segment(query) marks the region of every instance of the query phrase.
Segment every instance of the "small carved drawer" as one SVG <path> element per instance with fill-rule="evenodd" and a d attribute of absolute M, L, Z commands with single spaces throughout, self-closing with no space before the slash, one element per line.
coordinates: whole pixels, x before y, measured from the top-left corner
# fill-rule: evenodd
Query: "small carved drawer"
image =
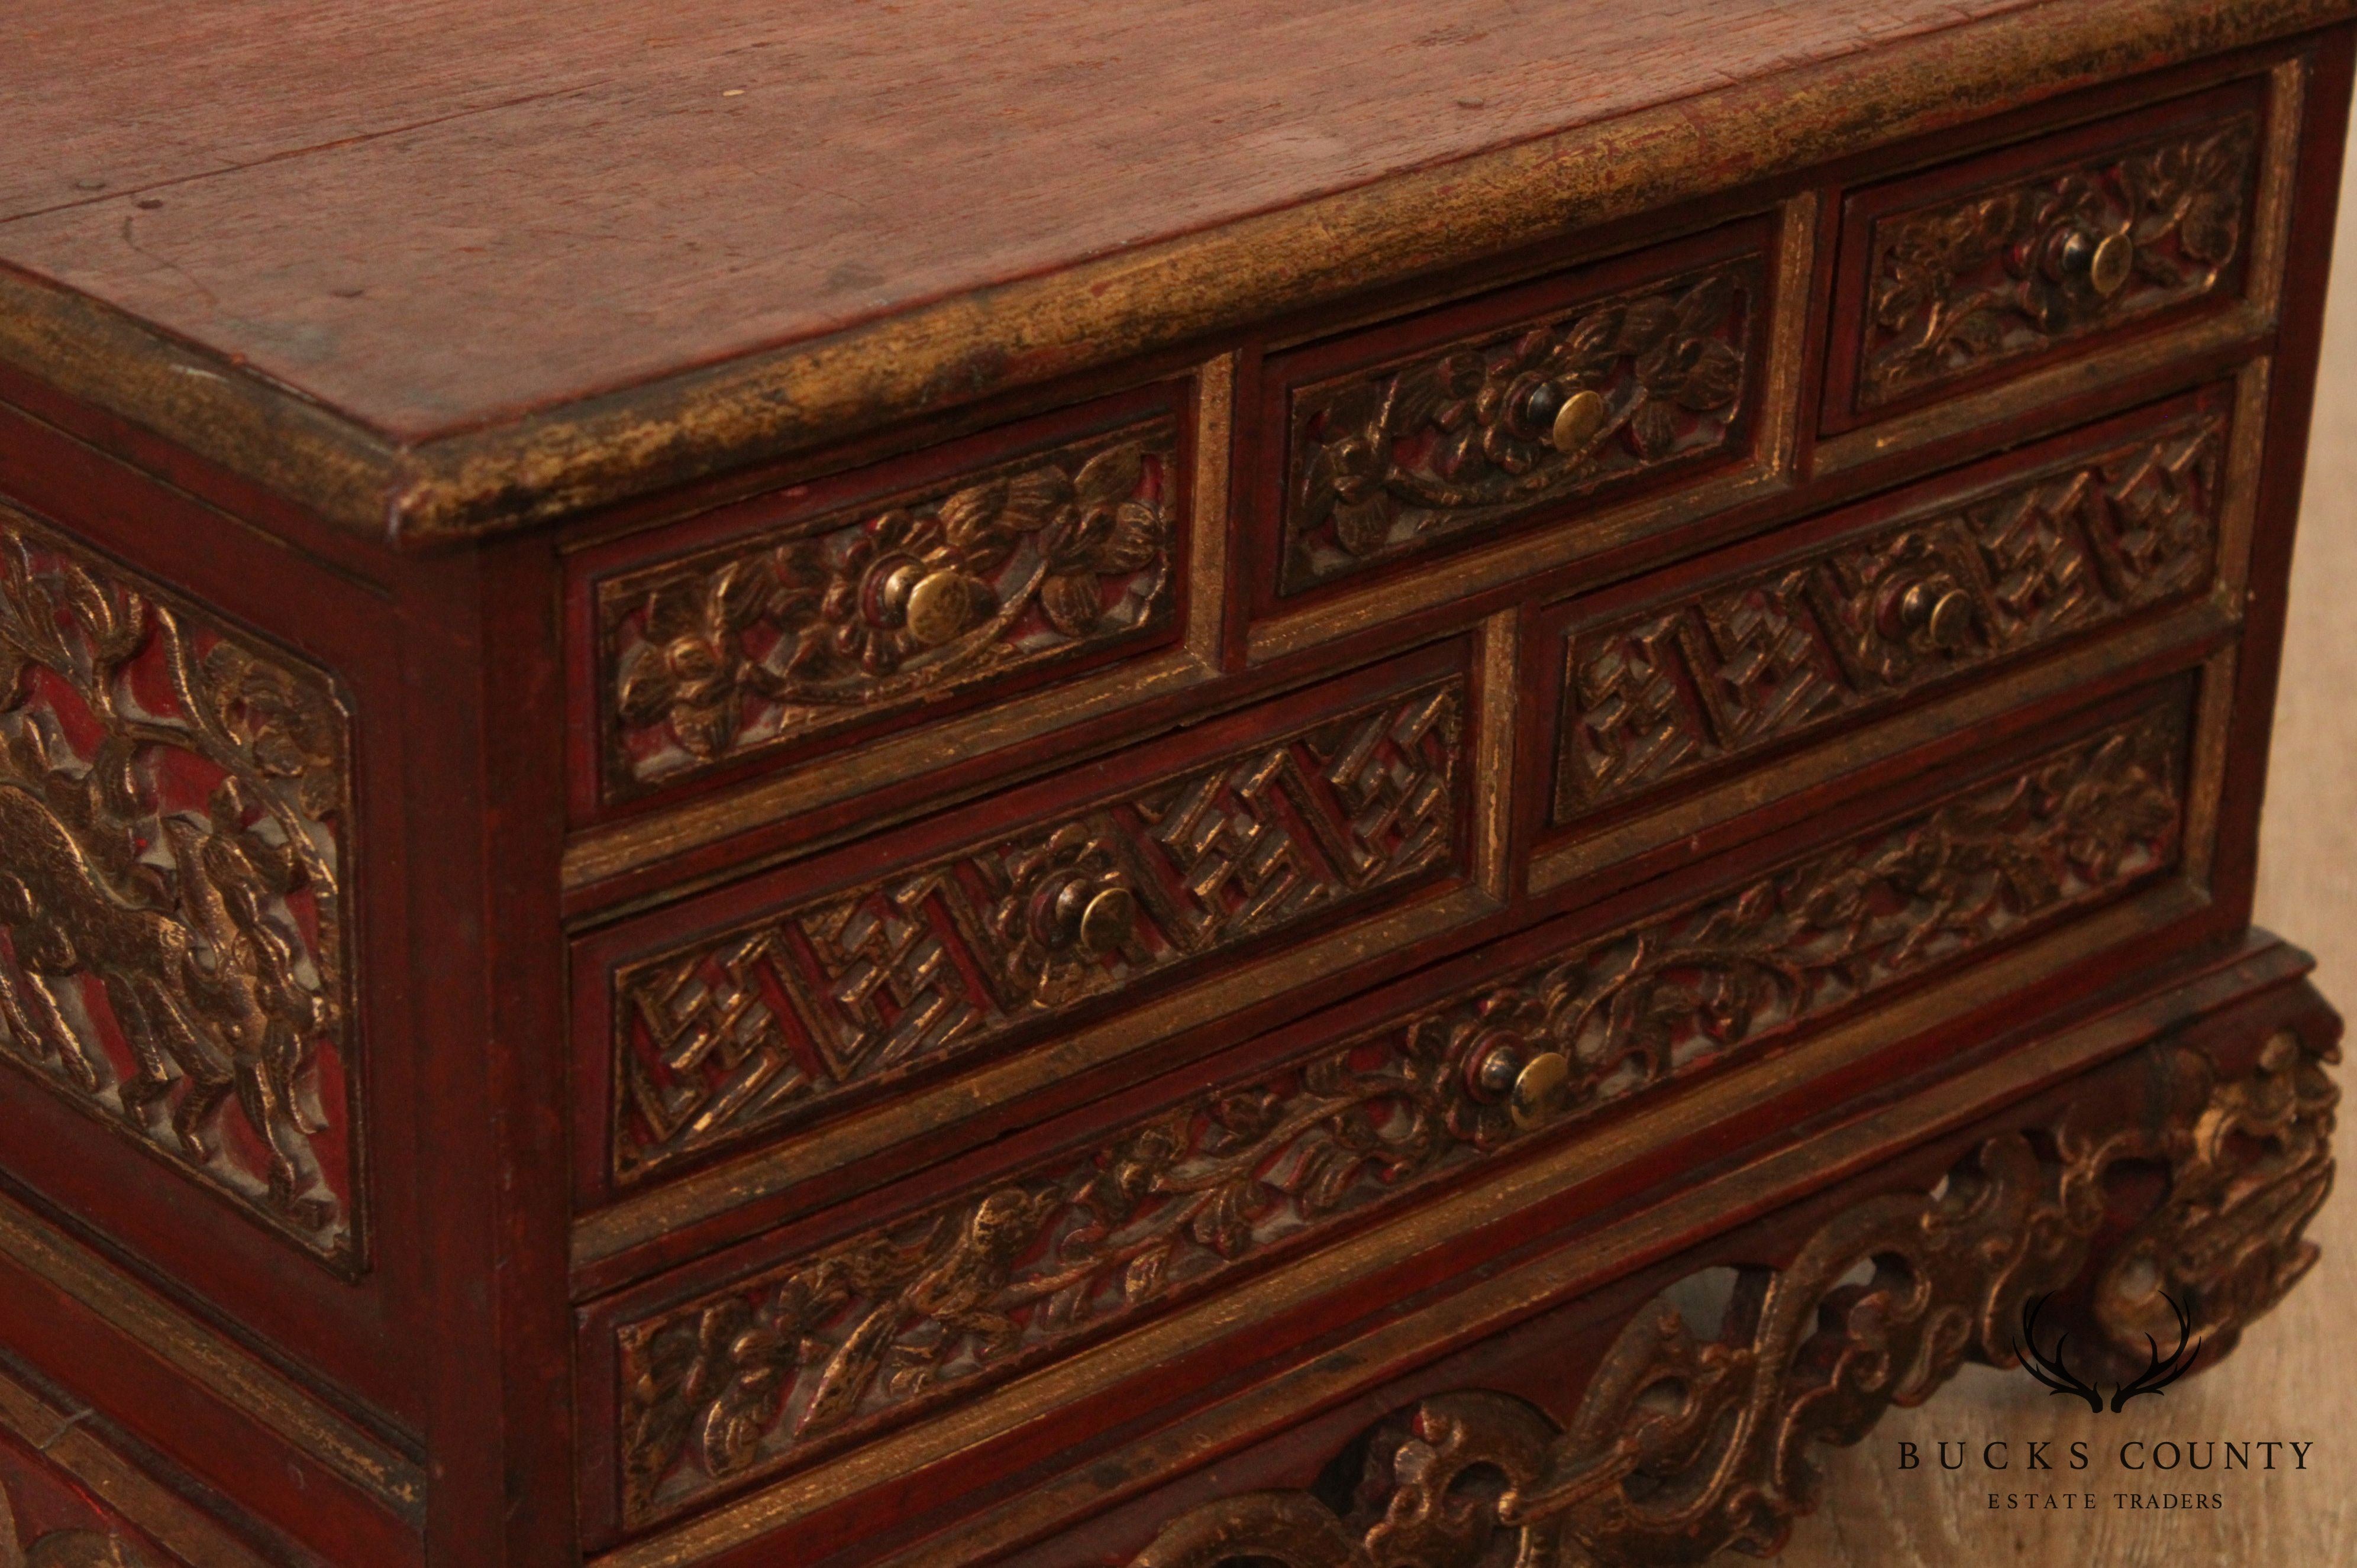
<path fill-rule="evenodd" d="M 1868 188 L 1850 197 L 1845 208 L 1827 381 L 1824 427 L 1841 431 L 1883 414 L 2036 369 L 2066 354 L 2136 331 L 2231 307 L 2244 297 L 2250 270 L 2266 112 L 2263 81 L 2252 80 Z"/>
<path fill-rule="evenodd" d="M 1136 659 L 1182 639 L 1190 552 L 1193 382 L 1182 378 L 856 471 L 730 505 L 680 524 L 582 552 L 567 572 L 573 794 L 576 820 L 706 781 L 806 763 L 860 741 L 1081 675 L 1118 659 L 1130 689 L 1156 689 L 1137 677 Z"/>
<path fill-rule="evenodd" d="M 1255 515 L 1264 521 L 1254 576 L 1259 607 L 1386 565 L 1465 548 L 1688 481 L 1749 456 L 1758 422 L 1768 316 L 1769 224 L 1757 220 L 1271 357 L 1265 367 L 1260 423 L 1269 462 Z"/>
<path fill-rule="evenodd" d="M 2145 613 L 2200 599 L 2215 580 L 2233 506 L 2227 486 L 2235 387 L 2227 382 L 2155 404 L 1720 552 L 1688 569 L 1570 601 L 1547 621 L 1551 667 L 1538 695 L 1556 715 L 1547 750 L 1552 768 L 1534 881 L 1544 886 L 1552 844 L 1575 854 L 1615 841 L 1596 836 L 1601 823 L 1654 808 L 1846 726 L 1888 716 L 1920 699 L 2090 640 Z M 1861 756 L 1827 754 L 1822 768 L 1788 770 L 1787 789 L 1856 768 Z M 1679 838 L 1700 822 L 1667 816 L 1656 838 Z M 1730 783 L 1730 811 L 1755 803 L 1759 789 Z"/>
<path fill-rule="evenodd" d="M 757 1241 L 587 1308 L 580 1317 L 582 1386 L 612 1417 L 585 1423 L 583 1494 L 592 1532 L 628 1531 L 698 1509 L 742 1482 L 808 1465 L 952 1405 L 986 1399 L 1006 1380 L 1225 1288 L 1566 1136 L 1600 1111 L 1665 1091 L 1672 1080 L 1738 1061 L 2074 918 L 2172 872 L 2181 843 L 2192 682 L 2179 676 L 2010 736 L 1974 769 L 1923 769 L 1806 823 L 1599 908 L 1579 910 L 1233 1050 L 1210 1069 L 1171 1073 L 1027 1138 L 1025 1152 L 965 1160 L 948 1195 Z M 1067 1395 L 1152 1371 L 1110 1351 L 1066 1379 Z M 1205 1338 L 1257 1332 L 1209 1312 L 1200 1321 Z M 1300 1287 L 1308 1294 L 1349 1289 L 1350 1279 L 1321 1273 Z M 1282 1348 L 1255 1339 L 1245 1360 Z M 978 1412 L 968 1432 L 1000 1424 Z"/>
<path fill-rule="evenodd" d="M 1102 761 L 582 939 L 575 946 L 576 1015 L 582 1064 L 581 1185 L 585 1200 L 663 1176 L 718 1150 L 764 1139 L 1058 1028 L 1068 1056 L 1074 1025 L 1217 972 L 1229 996 L 1245 962 L 1290 987 L 1360 952 L 1347 941 L 1270 961 L 1289 939 L 1341 926 L 1465 875 L 1470 832 L 1466 643 L 1436 645 L 1375 669 L 1233 714 Z M 1115 1054 L 1148 1046 L 1168 1028 L 1133 1015 L 1106 1049 Z"/>

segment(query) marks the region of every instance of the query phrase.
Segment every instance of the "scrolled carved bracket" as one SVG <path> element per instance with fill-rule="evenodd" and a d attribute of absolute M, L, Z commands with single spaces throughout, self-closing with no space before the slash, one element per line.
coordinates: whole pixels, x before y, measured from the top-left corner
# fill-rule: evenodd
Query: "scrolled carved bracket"
<path fill-rule="evenodd" d="M 2336 1090 L 2321 1069 L 2339 1053 L 2284 1029 L 2266 1039 L 2249 1072 L 2225 1077 L 2203 1052 L 2166 1043 L 2147 1047 L 2147 1103 L 2123 1111 L 2115 1096 L 2086 1096 L 2048 1123 L 1986 1138 L 1932 1192 L 1883 1194 L 1857 1203 L 1819 1226 L 1783 1267 L 1737 1270 L 1715 1321 L 1697 1327 L 1669 1292 L 1638 1313 L 1607 1352 L 1564 1429 L 1520 1399 L 1480 1390 L 1426 1398 L 1362 1436 L 1365 1471 L 1346 1509 L 1325 1500 L 1340 1488 L 1247 1494 L 1195 1508 L 1169 1523 L 1129 1568 L 1378 1568 L 1701 1563 L 1727 1547 L 1771 1554 L 1817 1498 L 1813 1445 L 1857 1443 L 1889 1408 L 1925 1400 L 1968 1359 L 2011 1366 L 2020 1305 L 2029 1295 L 2065 1290 L 2114 1359 L 2138 1361 L 2164 1291 L 2187 1303 L 2194 1330 L 2222 1352 L 2313 1264 L 2317 1250 L 2301 1233 L 2330 1187 Z M 2165 1166 L 2167 1192 L 2123 1237 L 2107 1231 L 2108 1181 L 2127 1162 Z"/>

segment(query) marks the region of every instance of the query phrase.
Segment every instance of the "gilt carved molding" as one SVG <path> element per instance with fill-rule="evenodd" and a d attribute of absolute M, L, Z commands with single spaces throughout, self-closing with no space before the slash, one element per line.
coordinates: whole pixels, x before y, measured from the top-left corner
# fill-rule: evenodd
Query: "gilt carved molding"
<path fill-rule="evenodd" d="M 2205 297 L 2221 289 L 2245 250 L 2247 216 L 2259 154 L 2258 117 L 2244 113 L 1937 205 L 1882 218 L 1872 226 L 1867 327 L 1862 338 L 1857 402 L 1864 409 L 1889 403 L 2127 321 Z"/>
<path fill-rule="evenodd" d="M 1024 1026 L 1119 993 L 1149 976 L 1272 937 L 1329 909 L 1459 860 L 1467 797 L 1463 761 L 1464 688 L 1455 678 L 1371 704 L 1055 822 L 812 900 L 615 974 L 616 1179 L 636 1181 L 673 1162 L 762 1127 L 849 1086 L 873 1081 L 911 1064 L 972 1050 Z"/>
<path fill-rule="evenodd" d="M 1975 497 L 1577 631 L 1569 644 L 1554 811 L 1558 823 L 1857 714 L 1888 707 L 1950 676 L 2055 642 L 2200 589 L 2210 581 L 2217 556 L 2229 418 L 2219 409 L 2189 415 L 2149 435 L 2046 467 Z"/>
<path fill-rule="evenodd" d="M 1755 328 L 1762 313 L 1763 262 L 1752 254 L 1381 368 L 1299 388 L 1292 397 L 1290 474 L 1279 586 L 1290 594 L 1413 551 L 1436 539 L 1501 522 L 1536 507 L 1611 488 L 1735 448 L 1759 396 Z"/>
<path fill-rule="evenodd" d="M 596 586 L 608 795 L 623 799 L 882 714 L 910 710 L 972 688 L 1116 644 L 1169 622 L 1175 608 L 1174 550 L 1178 441 L 1175 420 L 1164 415 L 997 469 L 777 529 L 605 579 Z"/>
<path fill-rule="evenodd" d="M 347 874 L 350 832 L 350 717 L 328 675 L 16 513 L 0 508 L 0 1055 L 46 1090 L 205 1183 L 342 1271 L 361 1266 L 360 1183 Z"/>
<path fill-rule="evenodd" d="M 724 1485 L 982 1388 L 1278 1249 L 1308 1243 L 1345 1217 L 1387 1202 L 1536 1132 L 1560 1124 L 2087 904 L 2174 861 L 2186 731 L 2174 713 L 2152 710 L 1966 789 L 1889 827 L 1813 854 L 1712 898 L 1614 933 L 1334 1046 L 1316 1058 L 1182 1101 L 1104 1144 L 1056 1157 L 930 1210 L 619 1329 L 623 1513 L 632 1523 L 668 1513 Z"/>
<path fill-rule="evenodd" d="M 1931 1192 L 1897 1192 L 1858 1200 L 1816 1228 L 1782 1267 L 1705 1271 L 1637 1313 L 1602 1359 L 1562 1427 L 1524 1399 L 1484 1389 L 1429 1396 L 1366 1433 L 1359 1472 L 1317 1492 L 1254 1492 L 1195 1507 L 1168 1523 L 1129 1568 L 1469 1568 L 1504 1563 L 1604 1568 L 1708 1562 L 1726 1548 L 1771 1554 L 1816 1500 L 1815 1445 L 1857 1443 L 1889 1407 L 1924 1401 L 1966 1360 L 2012 1366 L 2023 1302 L 2072 1286 L 2097 1251 L 2097 1285 L 2081 1303 L 2083 1341 L 2132 1368 L 2147 1363 L 2148 1330 L 2175 1337 L 2171 1294 L 2190 1307 L 2192 1334 L 2221 1353 L 2309 1269 L 2317 1254 L 2303 1230 L 2330 1186 L 2336 1090 L 2320 1065 L 2339 1056 L 2287 1029 L 2267 1039 L 2250 1072 L 2223 1077 L 2202 1051 L 2168 1044 L 2147 1047 L 2143 1091 L 2086 1096 L 2044 1125 L 1987 1137 Z M 2112 1173 L 2132 1165 L 2166 1168 L 2167 1194 L 2124 1238 L 2105 1241 Z"/>

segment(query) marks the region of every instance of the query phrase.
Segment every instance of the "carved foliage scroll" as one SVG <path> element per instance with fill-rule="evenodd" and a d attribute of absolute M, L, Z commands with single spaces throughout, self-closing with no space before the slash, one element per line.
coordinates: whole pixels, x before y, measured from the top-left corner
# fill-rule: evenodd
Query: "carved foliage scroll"
<path fill-rule="evenodd" d="M 346 859 L 350 829 L 349 718 L 328 677 L 11 512 L 0 509 L 0 1054 L 49 1090 L 231 1197 L 307 1248 L 343 1268 L 358 1266 L 357 1179 Z"/>
<path fill-rule="evenodd" d="M 2210 295 L 2225 281 L 2248 243 L 2244 231 L 2259 144 L 2257 117 L 2248 113 L 1946 203 L 1885 218 L 1874 223 L 1858 402 L 1866 408 L 1886 403 L 2108 328 Z"/>
<path fill-rule="evenodd" d="M 1556 1125 L 2066 911 L 2171 862 L 2175 853 L 2184 726 L 2158 714 L 2109 729 L 1889 827 L 1349 1040 L 1314 1059 L 1183 1102 L 1115 1138 L 620 1331 L 625 1517 L 664 1513 L 728 1479 L 778 1466 L 806 1444 L 874 1427 L 1061 1350 L 1082 1337 L 1524 1136 L 1485 1068 L 1554 1050 L 1569 1059 L 1566 1081 L 1539 1122 Z"/>
<path fill-rule="evenodd" d="M 2010 1366 L 2024 1299 L 2069 1287 L 2104 1240 L 2107 1176 L 2133 1162 L 2166 1168 L 2169 1196 L 2104 1257 L 2074 1356 L 2093 1348 L 2140 1368 L 2163 1290 L 2192 1305 L 2194 1333 L 2222 1352 L 2308 1270 L 2317 1252 L 2301 1232 L 2330 1186 L 2336 1090 L 2319 1063 L 2332 1058 L 2286 1031 L 2268 1041 L 2253 1072 L 2222 1081 L 2209 1057 L 2183 1047 L 2150 1047 L 2149 1098 L 2123 1117 L 2114 1099 L 2093 1096 L 2049 1126 L 1986 1139 L 1931 1194 L 1893 1193 L 1858 1202 L 1817 1229 L 1782 1269 L 1714 1270 L 1641 1310 L 1604 1357 L 1564 1430 L 1522 1399 L 1483 1390 L 1432 1396 L 1381 1423 L 1363 1439 L 1365 1459 L 1347 1512 L 1308 1492 L 1257 1492 L 1197 1507 L 1170 1522 L 1130 1568 L 1475 1568 L 1489 1563 L 1701 1564 L 1728 1548 L 1772 1554 L 1815 1500 L 1814 1445 L 1855 1444 L 1890 1406 L 1921 1403 L 1968 1359 Z"/>
<path fill-rule="evenodd" d="M 1540 506 L 1598 491 L 1735 447 L 1757 397 L 1753 328 L 1761 315 L 1761 263 L 1750 255 L 1383 368 L 1300 388 L 1295 394 L 1281 588 L 1290 593 L 1415 550 L 1432 540 L 1505 521 Z"/>
<path fill-rule="evenodd" d="M 966 689 L 1097 650 L 1168 623 L 1173 612 L 1177 426 L 1164 416 L 989 472 L 762 533 L 686 559 L 672 559 L 601 582 L 597 587 L 608 794 L 621 799 L 876 714 L 918 707 Z"/>
<path fill-rule="evenodd" d="M 1466 799 L 1461 773 L 1462 682 L 1450 681 L 1383 701 L 1049 824 L 795 908 L 617 973 L 617 1178 L 628 1180 L 755 1129 L 850 1085 L 875 1080 L 912 1063 L 965 1051 L 1163 972 L 1284 930 L 1318 913 L 1451 862 Z"/>
<path fill-rule="evenodd" d="M 1891 705 L 1957 671 L 1974 670 L 2198 590 L 2212 578 L 2219 535 L 2226 416 L 2210 412 L 2175 422 L 2158 434 L 2038 472 L 1964 503 L 1837 543 L 1576 633 L 1569 647 L 1554 816 L 1560 822 L 1851 715 Z"/>

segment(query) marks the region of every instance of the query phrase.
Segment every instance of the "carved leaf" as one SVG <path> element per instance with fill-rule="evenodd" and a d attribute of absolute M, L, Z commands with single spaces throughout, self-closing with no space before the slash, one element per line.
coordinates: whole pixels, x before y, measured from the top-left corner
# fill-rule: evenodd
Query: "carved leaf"
<path fill-rule="evenodd" d="M 907 1308 L 897 1295 L 869 1311 L 836 1349 L 823 1368 L 809 1404 L 795 1425 L 798 1436 L 822 1432 L 849 1418 L 876 1375 Z"/>
<path fill-rule="evenodd" d="M 1135 443 L 1125 443 L 1097 455 L 1083 466 L 1074 482 L 1075 499 L 1084 508 L 1111 506 L 1133 497 L 1143 476 L 1144 453 Z"/>
<path fill-rule="evenodd" d="M 1095 627 L 1103 612 L 1103 596 L 1099 582 L 1092 573 L 1083 572 L 1049 576 L 1040 589 L 1040 606 L 1051 624 L 1066 636 L 1084 636 Z"/>

